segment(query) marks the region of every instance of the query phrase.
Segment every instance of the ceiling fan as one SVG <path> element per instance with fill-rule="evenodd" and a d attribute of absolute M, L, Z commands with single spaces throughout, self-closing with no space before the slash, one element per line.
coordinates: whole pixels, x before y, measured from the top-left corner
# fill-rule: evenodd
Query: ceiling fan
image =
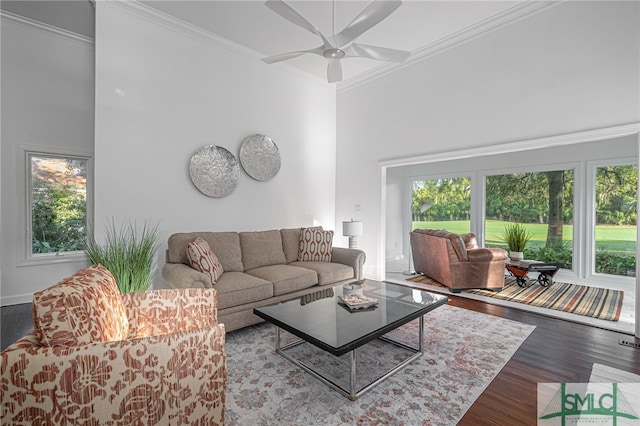
<path fill-rule="evenodd" d="M 264 62 L 270 64 L 294 58 L 307 53 L 316 54 L 328 59 L 327 76 L 329 83 L 342 81 L 342 71 L 341 58 L 359 57 L 398 63 L 404 62 L 409 56 L 411 52 L 400 50 L 355 43 L 354 40 L 386 18 L 402 4 L 402 0 L 375 0 L 371 3 L 338 34 L 333 34 L 333 44 L 311 23 L 293 8 L 282 0 L 267 0 L 265 5 L 283 18 L 319 36 L 323 42 L 321 46 L 307 50 L 295 51 L 262 58 Z M 334 1 L 334 26 L 335 24 L 335 0 Z"/>

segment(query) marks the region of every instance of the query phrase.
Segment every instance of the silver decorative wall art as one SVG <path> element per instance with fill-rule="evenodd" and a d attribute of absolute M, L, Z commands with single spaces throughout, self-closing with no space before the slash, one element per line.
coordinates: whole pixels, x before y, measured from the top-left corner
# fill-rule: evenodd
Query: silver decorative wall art
<path fill-rule="evenodd" d="M 259 181 L 266 181 L 271 179 L 279 172 L 281 165 L 281 160 L 279 150 L 277 146 L 273 140 L 267 136 L 259 134 L 253 134 L 244 139 L 241 146 L 239 157 L 243 168 L 249 176 Z"/>
<path fill-rule="evenodd" d="M 238 162 L 234 155 L 226 149 L 222 147 L 214 145 L 208 145 L 201 148 L 191 157 L 190 164 L 190 173 L 191 179 L 197 189 L 207 196 L 214 197 L 224 197 L 232 193 L 239 183 L 240 169 Z"/>

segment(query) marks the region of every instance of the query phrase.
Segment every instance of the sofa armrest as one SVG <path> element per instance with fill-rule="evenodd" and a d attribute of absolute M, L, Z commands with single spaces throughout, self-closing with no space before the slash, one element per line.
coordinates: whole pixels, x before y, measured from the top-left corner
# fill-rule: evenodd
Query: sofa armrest
<path fill-rule="evenodd" d="M 1 380 L 2 392 L 0 412 L 4 423 L 16 425 L 47 424 L 224 424 L 224 400 L 227 379 L 224 324 L 213 327 L 168 335 L 76 346 L 44 346 L 22 347 L 2 352 Z"/>
<path fill-rule="evenodd" d="M 190 266 L 180 263 L 166 263 L 162 269 L 162 276 L 168 285 L 173 288 L 212 288 L 211 278 L 206 274 L 195 269 Z"/>
<path fill-rule="evenodd" d="M 217 322 L 217 297 L 215 289 L 187 288 L 189 289 L 170 289 L 127 293 L 122 295 L 129 322 L 129 338 L 136 338 L 194 330 L 215 326 Z"/>
<path fill-rule="evenodd" d="M 332 247 L 332 255 L 331 259 L 332 263 L 339 263 L 350 266 L 354 269 L 354 278 L 360 281 L 363 277 L 363 266 L 366 260 L 366 255 L 364 251 L 358 249 L 354 249 L 337 247 Z"/>
<path fill-rule="evenodd" d="M 476 262 L 499 261 L 504 261 L 508 258 L 508 254 L 504 249 L 498 248 L 479 248 L 475 249 L 471 249 L 467 251 L 468 258 L 469 262 Z"/>

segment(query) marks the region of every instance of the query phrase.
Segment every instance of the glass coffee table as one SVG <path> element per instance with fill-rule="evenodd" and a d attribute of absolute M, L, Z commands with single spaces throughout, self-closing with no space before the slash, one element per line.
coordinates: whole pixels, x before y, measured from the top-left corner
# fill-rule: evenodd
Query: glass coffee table
<path fill-rule="evenodd" d="M 403 368 L 423 354 L 423 337 L 424 333 L 423 316 L 434 309 L 447 303 L 447 296 L 414 289 L 393 283 L 364 280 L 364 295 L 378 300 L 378 304 L 373 308 L 354 312 L 338 303 L 338 296 L 342 296 L 343 286 L 334 287 L 332 291 L 320 290 L 321 297 L 315 298 L 303 297 L 253 309 L 255 314 L 276 326 L 276 352 L 350 399 L 355 399 Z M 356 361 L 356 350 L 375 339 L 381 339 L 409 351 L 411 355 L 376 379 L 357 390 L 356 385 L 357 370 Z M 289 354 L 287 350 L 306 342 L 338 357 L 348 353 L 350 360 L 350 375 L 348 388 L 339 385 L 336 380 L 320 373 L 304 362 L 295 358 Z M 418 348 L 412 347 L 384 336 L 393 330 L 418 318 Z M 286 345 L 281 345 L 281 328 L 301 339 Z"/>

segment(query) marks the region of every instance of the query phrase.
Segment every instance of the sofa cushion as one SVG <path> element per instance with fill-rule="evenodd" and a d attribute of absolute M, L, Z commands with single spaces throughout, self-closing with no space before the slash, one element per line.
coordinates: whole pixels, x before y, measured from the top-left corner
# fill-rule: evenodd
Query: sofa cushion
<path fill-rule="evenodd" d="M 189 260 L 192 267 L 197 270 L 206 274 L 210 277 L 212 284 L 215 284 L 224 271 L 223 267 L 217 257 L 213 252 L 207 242 L 198 236 L 194 241 L 188 244 L 187 251 Z"/>
<path fill-rule="evenodd" d="M 331 258 L 333 231 L 326 231 L 313 228 L 303 228 L 301 231 L 299 244 L 298 261 L 307 261 L 330 262 Z"/>
<path fill-rule="evenodd" d="M 297 266 L 315 271 L 318 277 L 318 284 L 321 285 L 332 284 L 341 281 L 355 278 L 355 274 L 354 269 L 350 266 L 338 263 L 324 262 L 295 262 L 290 264 L 290 266 Z"/>
<path fill-rule="evenodd" d="M 177 233 L 170 236 L 168 240 L 167 263 L 182 263 L 188 265 L 190 264 L 187 253 L 187 247 L 189 243 L 200 237 L 206 241 L 212 250 L 217 256 L 225 272 L 235 271 L 240 272 L 244 270 L 242 259 L 239 236 L 237 232 L 192 232 L 188 233 Z"/>
<path fill-rule="evenodd" d="M 101 265 L 94 265 L 79 271 L 50 288 L 34 293 L 32 308 L 34 328 L 42 346 L 75 345 L 122 340 L 127 337 L 129 325 L 123 300 L 113 275 Z"/>
<path fill-rule="evenodd" d="M 239 234 L 242 253 L 242 258 L 245 271 L 268 265 L 285 264 L 286 261 L 283 249 L 281 234 L 278 230 L 269 230 L 271 231 L 251 232 L 243 232 Z"/>
<path fill-rule="evenodd" d="M 270 265 L 247 271 L 246 273 L 263 279 L 272 282 L 273 286 L 273 294 L 276 296 L 307 288 L 318 284 L 318 278 L 316 272 L 309 269 L 287 265 Z"/>
<path fill-rule="evenodd" d="M 273 297 L 273 286 L 271 282 L 262 279 L 242 272 L 227 272 L 221 276 L 216 285 L 217 296 L 218 300 L 218 310 L 246 304 L 267 299 Z"/>
<path fill-rule="evenodd" d="M 299 249 L 300 245 L 300 236 L 302 228 L 293 228 L 289 229 L 280 229 L 281 234 L 284 253 L 285 255 L 286 263 L 294 262 L 298 260 Z M 321 225 L 316 227 L 310 227 L 305 229 L 315 229 L 322 230 Z"/>

